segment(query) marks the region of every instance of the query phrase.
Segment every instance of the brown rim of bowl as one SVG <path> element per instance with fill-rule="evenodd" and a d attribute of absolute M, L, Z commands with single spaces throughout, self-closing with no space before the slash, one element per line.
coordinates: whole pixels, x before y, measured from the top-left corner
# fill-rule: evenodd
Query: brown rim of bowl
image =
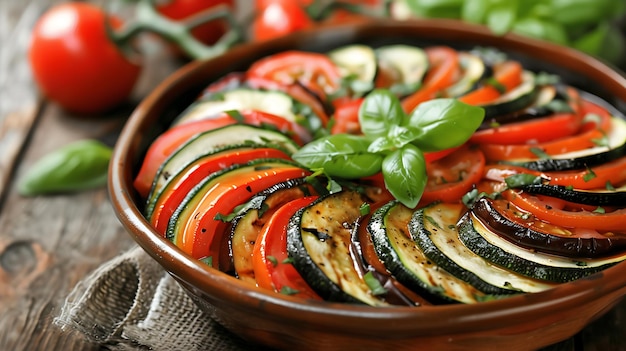
<path fill-rule="evenodd" d="M 379 331 L 383 320 L 389 325 L 391 318 L 396 335 L 416 335 L 416 333 L 434 335 L 489 329 L 495 323 L 501 324 L 504 317 L 517 323 L 536 319 L 538 314 L 546 315 L 567 309 L 576 309 L 590 302 L 603 298 L 615 301 L 626 293 L 626 261 L 602 272 L 570 283 L 565 283 L 547 291 L 476 304 L 462 304 L 418 307 L 374 307 L 323 302 L 307 301 L 255 288 L 224 273 L 212 269 L 185 254 L 177 247 L 154 231 L 135 204 L 132 186 L 132 174 L 133 154 L 137 149 L 138 140 L 133 136 L 146 127 L 145 115 L 162 107 L 162 98 L 187 85 L 194 73 L 213 60 L 192 62 L 178 70 L 158 86 L 135 110 L 123 130 L 114 151 L 109 174 L 109 186 L 111 199 L 118 218 L 134 239 L 141 246 L 171 274 L 212 296 L 217 301 L 228 301 L 245 309 L 265 309 L 272 305 L 272 315 L 285 320 L 307 321 L 313 313 L 317 321 L 329 328 L 336 326 L 346 331 L 353 324 L 360 331 Z M 437 40 L 452 40 L 462 35 L 481 43 L 519 52 L 529 52 L 532 58 L 554 62 L 554 57 L 568 58 L 559 64 L 572 71 L 579 72 L 583 71 L 621 100 L 626 101 L 626 78 L 605 64 L 582 53 L 563 47 L 511 34 L 496 38 L 485 28 L 452 20 L 390 21 L 328 26 L 260 44 L 244 44 L 230 50 L 244 55 L 258 45 L 263 45 L 271 50 L 281 49 L 295 37 L 319 40 L 331 35 L 349 38 L 382 30 L 395 34 L 423 30 L 433 33 L 428 39 Z M 363 319 L 370 319 L 371 323 L 364 324 Z"/>

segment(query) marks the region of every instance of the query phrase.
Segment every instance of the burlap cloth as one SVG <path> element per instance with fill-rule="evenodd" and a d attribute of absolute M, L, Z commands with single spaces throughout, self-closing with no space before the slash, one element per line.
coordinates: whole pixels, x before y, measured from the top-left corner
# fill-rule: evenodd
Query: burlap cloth
<path fill-rule="evenodd" d="M 137 247 L 105 263 L 78 284 L 67 298 L 59 316 L 55 319 L 55 323 L 63 329 L 81 334 L 89 340 L 111 350 L 155 350 L 159 351 L 176 350 L 194 351 L 199 350 L 260 350 L 259 346 L 252 345 L 236 337 L 200 310 L 173 279 L 151 258 L 141 248 Z"/>

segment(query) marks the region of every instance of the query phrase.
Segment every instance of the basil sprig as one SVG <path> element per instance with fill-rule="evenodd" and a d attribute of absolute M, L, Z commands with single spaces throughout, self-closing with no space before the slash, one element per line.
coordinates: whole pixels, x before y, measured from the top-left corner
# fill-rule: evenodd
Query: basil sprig
<path fill-rule="evenodd" d="M 395 198 L 408 207 L 415 208 L 421 197 L 427 182 L 426 164 L 423 151 L 436 151 L 456 147 L 465 143 L 482 122 L 484 117 L 484 109 L 466 104 L 454 99 L 436 99 L 422 103 L 409 114 L 405 113 L 399 100 L 393 93 L 384 89 L 377 89 L 368 94 L 364 100 L 359 111 L 359 121 L 363 135 L 338 134 L 322 137 L 304 146 L 292 156 L 296 161 L 312 169 L 323 169 L 325 174 L 331 177 L 350 179 L 362 178 L 382 172 L 386 187 Z"/>
<path fill-rule="evenodd" d="M 20 180 L 19 187 L 20 194 L 27 196 L 64 192 L 72 192 L 106 186 L 108 167 L 112 153 L 112 149 L 99 141 L 87 139 L 74 142 L 57 149 L 46 155 L 33 164 Z"/>

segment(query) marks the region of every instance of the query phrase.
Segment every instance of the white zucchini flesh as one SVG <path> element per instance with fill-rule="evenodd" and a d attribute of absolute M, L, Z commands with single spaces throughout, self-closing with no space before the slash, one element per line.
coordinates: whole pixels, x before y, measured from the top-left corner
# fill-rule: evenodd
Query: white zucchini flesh
<path fill-rule="evenodd" d="M 237 110 L 255 110 L 281 117 L 290 122 L 295 122 L 297 118 L 293 111 L 294 101 L 290 96 L 282 92 L 276 91 L 265 91 L 249 89 L 236 89 L 220 93 L 221 99 L 217 100 L 200 100 L 191 105 L 174 123 L 175 126 L 193 121 L 215 117 L 226 111 Z"/>
<path fill-rule="evenodd" d="M 430 238 L 435 246 L 445 255 L 459 266 L 473 273 L 482 280 L 494 286 L 528 292 L 540 292 L 554 287 L 558 284 L 551 283 L 529 278 L 505 269 L 495 265 L 474 253 L 463 244 L 460 239 L 455 225 L 460 217 L 458 211 L 450 211 L 445 209 L 451 204 L 445 204 L 441 205 L 437 205 L 423 214 L 433 219 L 424 221 L 427 230 L 431 233 Z"/>

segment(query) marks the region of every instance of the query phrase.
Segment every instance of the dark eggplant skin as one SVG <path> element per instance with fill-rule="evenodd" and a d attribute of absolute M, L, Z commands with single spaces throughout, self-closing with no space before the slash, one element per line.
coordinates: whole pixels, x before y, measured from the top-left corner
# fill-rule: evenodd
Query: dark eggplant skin
<path fill-rule="evenodd" d="M 545 184 L 531 184 L 521 187 L 520 189 L 531 194 L 542 195 L 548 196 L 575 203 L 587 205 L 600 206 L 617 206 L 622 207 L 626 206 L 626 192 L 622 191 L 609 191 L 603 192 L 583 191 L 574 189 L 570 189 L 564 186 L 560 186 Z"/>
<path fill-rule="evenodd" d="M 583 169 L 603 164 L 626 156 L 626 142 L 625 144 L 610 150 L 601 153 L 574 158 L 560 159 L 555 159 L 551 158 L 525 162 L 502 162 L 505 164 L 509 164 L 523 167 L 532 170 L 544 172 L 551 171 L 565 171 L 570 170 Z"/>
<path fill-rule="evenodd" d="M 596 258 L 605 257 L 612 254 L 617 253 L 626 249 L 626 235 L 617 235 L 603 239 L 592 237 L 570 237 L 555 235 L 549 233 L 541 232 L 528 228 L 518 223 L 511 221 L 498 211 L 495 207 L 494 201 L 507 201 L 505 200 L 494 200 L 484 197 L 475 202 L 472 211 L 492 232 L 496 233 L 505 239 L 522 247 L 546 253 L 575 258 Z"/>

